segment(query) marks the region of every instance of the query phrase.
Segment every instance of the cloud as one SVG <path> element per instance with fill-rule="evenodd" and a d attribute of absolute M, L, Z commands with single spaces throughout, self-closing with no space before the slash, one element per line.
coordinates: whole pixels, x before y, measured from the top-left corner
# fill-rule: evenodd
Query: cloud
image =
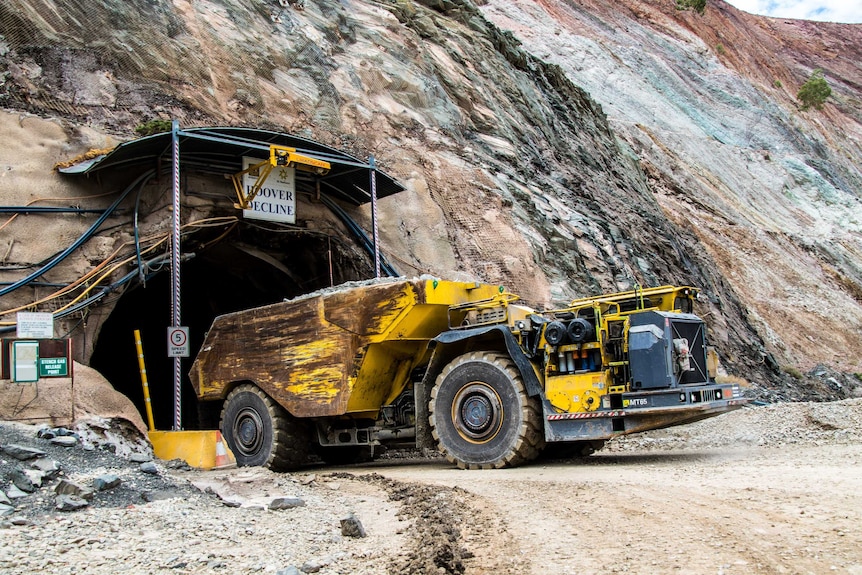
<path fill-rule="evenodd" d="M 782 18 L 802 19 L 848 23 L 862 23 L 862 2 L 843 0 L 726 0 L 731 4 L 740 9 L 749 13 Z"/>

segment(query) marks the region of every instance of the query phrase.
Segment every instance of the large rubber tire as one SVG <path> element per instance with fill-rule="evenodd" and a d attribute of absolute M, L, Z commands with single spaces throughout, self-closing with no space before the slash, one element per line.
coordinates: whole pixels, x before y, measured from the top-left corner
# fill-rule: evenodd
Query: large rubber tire
<path fill-rule="evenodd" d="M 536 458 L 545 445 L 540 400 L 528 396 L 520 373 L 513 361 L 505 354 L 497 352 L 474 352 L 460 356 L 447 365 L 436 379 L 429 404 L 429 420 L 433 436 L 442 452 L 449 461 L 464 469 L 489 469 L 516 466 Z"/>
<path fill-rule="evenodd" d="M 225 401 L 221 414 L 220 429 L 239 466 L 264 466 L 276 471 L 294 469 L 308 462 L 309 438 L 307 427 L 304 423 L 292 417 L 259 388 L 252 384 L 242 384 L 230 392 Z"/>

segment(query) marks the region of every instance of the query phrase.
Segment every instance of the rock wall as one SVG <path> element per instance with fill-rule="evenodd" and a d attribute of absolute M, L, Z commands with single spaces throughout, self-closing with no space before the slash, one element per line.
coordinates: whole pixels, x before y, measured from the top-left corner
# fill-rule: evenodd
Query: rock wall
<path fill-rule="evenodd" d="M 862 26 L 819 23 L 757 17 L 739 11 L 721 1 L 710 2 L 704 15 L 675 10 L 672 3 L 651 0 L 619 2 L 490 1 L 481 10 L 496 25 L 512 31 L 537 57 L 559 64 L 568 76 L 601 103 L 614 130 L 638 156 L 650 188 L 668 218 L 697 238 L 696 249 L 705 250 L 728 286 L 745 302 L 745 313 L 779 363 L 809 370 L 819 363 L 854 371 L 860 370 L 855 350 L 860 348 L 862 261 L 862 175 L 858 163 L 862 113 L 859 96 Z M 823 69 L 834 94 L 822 111 L 802 111 L 794 94 L 815 68 Z"/>
<path fill-rule="evenodd" d="M 109 1 L 86 7 L 71 1 L 4 0 L 0 6 L 1 104 L 9 110 L 59 118 L 55 125 L 67 134 L 101 132 L 104 140 L 132 138 L 134 127 L 150 119 L 178 119 L 182 125 L 247 125 L 297 133 L 363 156 L 373 154 L 385 170 L 407 185 L 407 191 L 380 204 L 383 245 L 401 271 L 504 283 L 534 306 L 551 306 L 576 296 L 643 285 L 686 283 L 703 287 L 709 299 L 707 314 L 727 370 L 751 382 L 763 397 L 831 397 L 845 395 L 852 376 L 838 389 L 817 376 L 800 382 L 791 377 L 822 363 L 819 374 L 861 371 L 862 296 L 858 150 L 860 60 L 851 47 L 860 27 L 835 29 L 850 40 L 836 47 L 827 24 L 783 25 L 739 14 L 721 1 L 711 2 L 704 18 L 652 1 L 567 3 L 544 1 L 491 2 L 479 7 L 466 0 L 307 2 L 304 11 L 281 1 Z M 836 94 L 824 113 L 798 111 L 793 101 L 794 87 L 807 76 L 806 67 L 828 52 L 839 76 L 828 75 Z M 69 158 L 91 146 L 99 138 L 65 136 Z M 763 61 L 767 39 L 786 47 L 789 56 Z M 29 242 L 23 231 L 0 230 L 0 241 Z M 14 187 L 18 202 L 36 193 L 23 179 Z M 64 271 L 70 278 L 87 262 L 79 260 Z M 749 35 L 763 42 L 742 43 Z M 354 213 L 368 222 L 367 211 Z"/>

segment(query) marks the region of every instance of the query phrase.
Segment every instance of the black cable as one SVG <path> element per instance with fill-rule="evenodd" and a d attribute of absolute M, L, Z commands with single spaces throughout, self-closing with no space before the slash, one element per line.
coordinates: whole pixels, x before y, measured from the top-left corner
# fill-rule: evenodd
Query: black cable
<path fill-rule="evenodd" d="M 346 211 L 339 206 L 330 198 L 322 194 L 320 199 L 348 228 L 359 241 L 362 247 L 373 257 L 374 255 L 374 246 L 372 241 L 358 223 L 353 220 Z M 380 252 L 381 268 L 389 277 L 399 277 L 398 273 L 392 265 L 386 260 L 385 255 Z"/>
<path fill-rule="evenodd" d="M 120 196 L 94 223 L 83 235 L 70 246 L 58 254 L 53 259 L 36 271 L 4 288 L 0 288 L 0 296 L 2 296 L 30 283 L 30 282 L 43 275 L 65 259 L 69 255 L 77 249 L 85 242 L 96 233 L 101 225 L 109 216 L 122 202 L 136 185 L 147 178 L 152 177 L 156 170 L 150 170 L 143 174 L 130 185 Z"/>

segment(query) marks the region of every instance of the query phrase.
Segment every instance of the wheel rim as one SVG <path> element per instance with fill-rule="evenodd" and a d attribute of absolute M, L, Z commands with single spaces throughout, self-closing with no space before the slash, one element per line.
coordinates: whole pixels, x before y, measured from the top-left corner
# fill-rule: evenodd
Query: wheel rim
<path fill-rule="evenodd" d="M 256 410 L 249 408 L 244 408 L 238 413 L 233 426 L 233 434 L 236 441 L 236 446 L 241 454 L 248 456 L 257 453 L 260 449 L 263 442 L 263 434 L 264 428 L 262 419 L 260 415 Z"/>
<path fill-rule="evenodd" d="M 485 443 L 492 440 L 500 431 L 504 417 L 502 403 L 499 396 L 495 390 L 483 382 L 473 382 L 464 386 L 458 391 L 453 399 L 452 410 L 452 420 L 459 435 L 466 440 L 473 443 Z"/>

